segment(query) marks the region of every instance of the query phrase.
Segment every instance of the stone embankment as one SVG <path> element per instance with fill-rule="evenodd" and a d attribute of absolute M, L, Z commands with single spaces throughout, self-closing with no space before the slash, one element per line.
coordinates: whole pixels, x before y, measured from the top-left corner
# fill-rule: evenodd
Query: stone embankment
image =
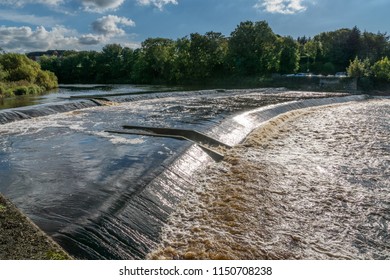
<path fill-rule="evenodd" d="M 72 259 L 63 249 L 42 231 L 28 218 L 21 212 L 8 200 L 0 194 L 0 260 L 68 260 Z"/>

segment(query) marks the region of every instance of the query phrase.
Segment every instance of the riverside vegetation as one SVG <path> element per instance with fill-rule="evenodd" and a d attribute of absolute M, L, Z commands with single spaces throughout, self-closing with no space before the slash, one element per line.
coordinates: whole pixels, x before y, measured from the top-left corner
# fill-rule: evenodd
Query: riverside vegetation
<path fill-rule="evenodd" d="M 387 88 L 390 81 L 390 47 L 389 36 L 385 33 L 362 32 L 356 27 L 351 29 L 345 28 L 334 31 L 320 33 L 312 38 L 302 37 L 294 39 L 290 36 L 282 36 L 275 34 L 266 21 L 246 21 L 239 24 L 229 37 L 217 32 L 208 32 L 203 35 L 197 33 L 175 40 L 164 38 L 148 38 L 136 50 L 116 44 L 108 44 L 100 51 L 60 51 L 55 55 L 45 55 L 39 58 L 40 65 L 19 54 L 0 54 L 0 96 L 16 95 L 41 92 L 57 86 L 57 77 L 60 83 L 123 83 L 216 86 L 248 87 L 265 86 L 285 86 L 290 83 L 299 85 L 298 80 L 288 80 L 280 83 L 281 79 L 271 79 L 275 76 L 300 72 L 326 75 L 347 71 L 350 77 L 358 79 L 360 88 L 367 90 Z"/>
<path fill-rule="evenodd" d="M 133 49 L 116 44 L 108 44 L 100 51 L 66 51 L 60 56 L 42 56 L 41 61 L 42 68 L 54 72 L 62 83 L 130 83 L 195 85 L 256 86 L 265 81 L 275 82 L 270 78 L 276 74 L 288 74 L 300 72 L 309 72 L 325 75 L 348 71 L 350 76 L 361 79 L 367 87 L 390 81 L 390 41 L 386 33 L 361 32 L 357 27 L 350 29 L 345 28 L 330 32 L 324 32 L 311 38 L 303 37 L 295 39 L 289 36 L 280 36 L 274 33 L 266 21 L 251 22 L 247 21 L 239 24 L 229 37 L 217 32 L 208 32 L 203 35 L 197 33 L 175 40 L 164 38 L 150 38 L 141 43 L 141 48 Z"/>
<path fill-rule="evenodd" d="M 31 60 L 26 55 L 20 54 L 8 53 L 0 55 L 0 97 L 7 97 L 15 95 L 35 94 L 39 94 L 51 89 L 58 87 L 57 78 L 53 72 L 42 70 L 38 63 Z"/>

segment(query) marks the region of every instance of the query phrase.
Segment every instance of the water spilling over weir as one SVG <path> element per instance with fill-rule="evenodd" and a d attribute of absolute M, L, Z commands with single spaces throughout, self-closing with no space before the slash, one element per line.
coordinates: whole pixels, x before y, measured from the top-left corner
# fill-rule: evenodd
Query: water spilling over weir
<path fill-rule="evenodd" d="M 84 99 L 12 110 L 0 111 L 0 192 L 9 198 L 41 228 L 51 236 L 72 255 L 81 259 L 142 259 L 159 243 L 161 229 L 187 191 L 196 187 L 191 179 L 193 173 L 214 160 L 198 146 L 180 139 L 109 133 L 108 130 L 121 130 L 123 125 L 195 129 L 228 145 L 236 145 L 252 130 L 262 122 L 288 110 L 355 100 L 364 100 L 364 96 L 338 96 L 329 98 L 329 93 L 286 92 L 282 90 L 266 90 L 247 91 L 212 91 L 159 93 L 144 95 L 105 97 L 114 106 L 99 106 L 96 102 Z"/>

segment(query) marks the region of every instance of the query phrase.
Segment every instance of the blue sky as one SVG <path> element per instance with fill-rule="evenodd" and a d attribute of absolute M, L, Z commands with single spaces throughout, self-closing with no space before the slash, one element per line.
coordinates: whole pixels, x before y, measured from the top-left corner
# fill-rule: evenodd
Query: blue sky
<path fill-rule="evenodd" d="M 222 32 L 227 37 L 241 21 L 249 20 L 253 21 L 266 20 L 277 35 L 312 36 L 325 31 L 331 31 L 341 28 L 351 28 L 356 25 L 361 29 L 376 33 L 390 31 L 390 18 L 387 13 L 390 9 L 390 1 L 386 0 L 242 0 L 0 0 L 0 47 L 9 52 L 24 52 L 53 49 L 101 50 L 102 46 L 111 43 L 119 43 L 123 46 L 138 47 L 142 41 L 149 37 L 180 38 L 195 32 L 203 34 L 209 31 Z"/>

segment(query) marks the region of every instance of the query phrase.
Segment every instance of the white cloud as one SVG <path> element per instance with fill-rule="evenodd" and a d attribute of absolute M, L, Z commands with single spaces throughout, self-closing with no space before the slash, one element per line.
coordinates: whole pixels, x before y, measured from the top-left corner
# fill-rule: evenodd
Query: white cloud
<path fill-rule="evenodd" d="M 100 36 L 92 34 L 86 34 L 79 37 L 78 42 L 82 45 L 97 45 L 104 42 L 105 40 L 104 36 Z"/>
<path fill-rule="evenodd" d="M 94 22 L 92 23 L 92 27 L 95 32 L 102 35 L 106 37 L 116 36 L 119 35 L 123 35 L 126 33 L 123 29 L 119 27 L 119 25 L 123 26 L 127 26 L 131 27 L 135 26 L 135 22 L 130 19 L 124 17 L 120 17 L 113 15 L 107 15 L 109 16 L 104 16 L 98 19 Z"/>
<path fill-rule="evenodd" d="M 0 26 L 0 44 L 1 48 L 8 52 L 17 52 L 22 53 L 34 51 L 42 51 L 52 49 L 60 49 L 85 50 L 98 49 L 108 42 L 116 42 L 122 44 L 128 44 L 136 47 L 138 43 L 133 43 L 130 35 L 126 33 L 123 27 L 132 27 L 136 25 L 132 20 L 124 17 L 120 17 L 112 15 L 108 15 L 98 19 L 92 24 L 93 34 L 81 34 L 74 30 L 57 25 L 50 29 L 41 25 L 33 29 L 27 26 L 15 27 Z M 3 14 L 0 11 L 0 20 Z M 37 19 L 31 18 L 34 22 Z"/>
<path fill-rule="evenodd" d="M 20 27 L 10 27 L 0 26 L 0 40 L 2 43 L 2 48 L 7 51 L 18 52 L 26 52 L 36 50 L 61 49 L 77 49 L 79 45 L 79 39 L 75 35 L 75 31 L 59 26 L 55 27 L 50 30 L 46 30 L 43 26 L 39 26 L 34 30 L 29 27 L 24 26 Z"/>
<path fill-rule="evenodd" d="M 308 8 L 303 4 L 304 0 L 262 0 L 253 6 L 257 9 L 261 9 L 267 12 L 271 13 L 290 14 L 294 14 L 305 11 Z"/>
<path fill-rule="evenodd" d="M 85 10 L 93 12 L 98 12 L 100 13 L 111 10 L 115 10 L 120 6 L 122 5 L 125 0 L 81 0 Z"/>
<path fill-rule="evenodd" d="M 144 6 L 154 6 L 158 8 L 160 10 L 162 10 L 164 6 L 168 4 L 172 4 L 177 5 L 178 3 L 178 1 L 176 0 L 137 0 L 138 4 Z"/>

